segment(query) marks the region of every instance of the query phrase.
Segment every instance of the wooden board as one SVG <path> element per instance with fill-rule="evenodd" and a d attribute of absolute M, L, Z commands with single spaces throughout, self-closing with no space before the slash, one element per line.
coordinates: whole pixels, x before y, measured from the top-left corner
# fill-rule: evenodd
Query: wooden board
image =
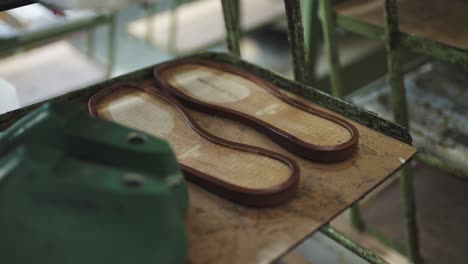
<path fill-rule="evenodd" d="M 400 27 L 402 32 L 433 40 L 444 44 L 462 49 L 468 50 L 468 27 L 466 27 L 466 10 L 468 10 L 468 1 L 462 0 L 443 1 L 437 0 L 399 0 L 398 4 Z M 341 3 L 336 6 L 336 10 L 339 15 L 349 16 L 362 21 L 381 26 L 384 24 L 382 0 L 348 0 Z"/>
<path fill-rule="evenodd" d="M 225 37 L 225 32 L 221 1 L 217 0 L 200 0 L 183 4 L 176 9 L 177 26 L 174 47 L 169 47 L 171 32 L 171 11 L 162 12 L 156 15 L 151 18 L 152 24 L 151 43 L 157 47 L 177 53 L 188 53 L 205 48 L 217 42 L 223 41 Z M 241 0 L 241 26 L 244 31 L 249 31 L 271 22 L 285 16 L 284 3 L 282 0 Z M 139 39 L 147 40 L 147 21 L 145 17 L 129 24 L 126 29 L 131 35 Z"/>
<path fill-rule="evenodd" d="M 188 226 L 190 258 L 191 263 L 270 263 L 288 252 L 302 241 L 375 187 L 399 168 L 417 152 L 415 148 L 352 121 L 349 121 L 359 129 L 360 137 L 358 153 L 351 159 L 337 163 L 316 163 L 304 160 L 284 150 L 265 136 L 250 128 L 236 122 L 205 114 L 191 111 L 200 125 L 213 134 L 232 141 L 254 145 L 275 151 L 292 158 L 298 162 L 301 170 L 301 181 L 296 198 L 282 205 L 273 208 L 259 209 L 248 208 L 223 199 L 202 189 L 196 185 L 189 183 L 190 203 L 188 218 Z M 154 80 L 148 79 L 141 84 L 152 86 Z M 316 105 L 301 99 L 319 109 L 329 111 Z"/>

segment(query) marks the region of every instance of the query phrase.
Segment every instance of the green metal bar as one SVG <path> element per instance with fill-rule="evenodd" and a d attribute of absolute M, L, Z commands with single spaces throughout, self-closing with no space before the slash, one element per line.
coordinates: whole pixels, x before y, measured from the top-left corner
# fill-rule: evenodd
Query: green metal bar
<path fill-rule="evenodd" d="M 329 76 L 331 92 L 332 95 L 339 98 L 343 98 L 344 94 L 342 85 L 341 70 L 339 59 L 339 51 L 336 38 L 336 28 L 335 19 L 330 0 L 320 0 L 320 16 L 322 24 L 322 29 L 324 37 L 324 43 L 326 50 L 329 67 Z M 349 209 L 349 212 L 351 223 L 358 231 L 363 231 L 365 227 L 364 222 L 361 217 L 358 202 Z"/>
<path fill-rule="evenodd" d="M 64 35 L 93 27 L 99 24 L 104 24 L 108 22 L 110 18 L 108 15 L 101 15 L 101 16 L 80 20 L 72 23 L 68 23 L 61 25 L 57 25 L 46 29 L 23 34 L 8 39 L 0 40 L 0 51 L 13 50 L 21 46 L 29 45 L 41 42 L 49 41 L 56 38 L 60 37 Z"/>
<path fill-rule="evenodd" d="M 414 194 L 414 185 L 413 174 L 411 168 L 407 165 L 400 170 L 401 175 L 400 178 L 400 189 L 403 207 L 403 211 L 404 215 L 406 236 L 407 246 L 407 253 L 411 261 L 416 264 L 423 263 L 422 258 L 420 254 L 418 232 L 416 216 L 416 208 Z"/>
<path fill-rule="evenodd" d="M 239 43 L 241 34 L 240 25 L 240 0 L 222 0 L 222 7 L 224 18 L 224 22 L 226 30 L 226 39 L 228 50 L 233 54 L 240 57 L 241 56 L 240 45 Z"/>
<path fill-rule="evenodd" d="M 109 24 L 108 37 L 108 52 L 107 57 L 108 55 L 107 68 L 107 75 L 109 78 L 112 74 L 113 68 L 114 68 L 116 52 L 116 46 L 117 38 L 116 40 L 117 28 L 117 23 L 116 21 L 117 13 L 112 13 L 110 16 Z"/>
<path fill-rule="evenodd" d="M 327 57 L 329 65 L 329 71 L 331 87 L 332 95 L 339 98 L 343 98 L 343 91 L 338 50 L 335 31 L 336 27 L 334 16 L 332 9 L 330 0 L 320 0 L 320 15 L 322 23 L 322 29 L 324 36 L 324 42 L 326 49 Z"/>
<path fill-rule="evenodd" d="M 397 0 L 385 0 L 384 10 L 385 18 L 385 30 L 387 54 L 389 74 L 389 83 L 391 87 L 391 97 L 395 121 L 399 124 L 405 127 L 409 128 L 409 121 L 407 109 L 406 95 L 404 87 L 402 65 L 401 60 L 402 54 L 401 35 L 399 30 L 398 11 Z M 409 167 L 406 166 L 401 169 L 400 185 L 404 216 L 408 256 L 413 263 L 421 263 L 422 259 L 419 250 L 419 244 L 414 193 L 413 176 Z"/>
<path fill-rule="evenodd" d="M 353 206 L 349 208 L 349 214 L 351 225 L 360 232 L 364 232 L 366 228 L 365 222 L 363 220 L 361 216 L 360 209 L 358 202 L 356 202 Z"/>
<path fill-rule="evenodd" d="M 320 22 L 318 18 L 318 0 L 303 0 L 303 13 L 304 36 L 308 55 L 307 60 L 308 82 L 306 83 L 313 85 L 317 81 L 316 74 L 316 67 L 318 50 L 320 45 Z"/>
<path fill-rule="evenodd" d="M 468 50 L 463 50 L 443 44 L 437 42 L 432 40 L 426 39 L 408 34 L 402 33 L 401 42 L 403 47 L 416 52 L 424 54 L 443 61 L 462 66 L 466 70 L 468 70 Z"/>
<path fill-rule="evenodd" d="M 87 53 L 88 57 L 93 59 L 94 57 L 95 43 L 94 28 L 92 28 L 88 30 L 87 31 L 86 37 L 87 41 Z"/>
<path fill-rule="evenodd" d="M 405 90 L 403 80 L 403 75 L 401 59 L 402 55 L 402 47 L 400 41 L 400 36 L 397 9 L 397 4 L 396 0 L 386 0 L 385 3 L 386 35 L 386 42 L 389 76 L 389 81 L 392 91 L 391 95 L 394 112 L 394 118 L 397 123 L 407 128 L 409 124 L 407 107 Z"/>
<path fill-rule="evenodd" d="M 339 27 L 360 35 L 373 39 L 385 40 L 385 31 L 383 27 L 356 19 L 352 17 L 336 14 L 336 22 Z"/>
<path fill-rule="evenodd" d="M 428 39 L 402 32 L 400 32 L 400 44 L 405 48 L 411 51 L 424 54 L 440 60 L 455 64 L 461 65 L 463 67 L 468 71 L 468 51 L 457 48 Z M 350 17 L 337 14 L 337 25 L 342 28 L 357 34 L 374 39 L 378 39 L 385 40 L 385 29 L 381 26 L 369 23 Z"/>
<path fill-rule="evenodd" d="M 306 70 L 307 66 L 307 60 L 306 62 L 307 54 L 304 39 L 304 32 L 302 23 L 301 10 L 300 0 L 284 0 L 286 12 L 288 27 L 288 35 L 293 62 L 294 76 L 295 79 L 300 82 L 306 83 L 308 79 L 308 74 Z"/>
<path fill-rule="evenodd" d="M 372 264 L 381 264 L 388 263 L 383 259 L 370 251 L 357 244 L 353 241 L 330 226 L 326 226 L 321 229 L 321 232 L 330 238 L 334 240 L 358 256 Z"/>

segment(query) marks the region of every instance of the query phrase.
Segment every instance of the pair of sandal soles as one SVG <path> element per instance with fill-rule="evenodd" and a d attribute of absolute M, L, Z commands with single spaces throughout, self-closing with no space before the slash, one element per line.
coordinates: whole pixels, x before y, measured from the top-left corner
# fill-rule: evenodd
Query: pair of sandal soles
<path fill-rule="evenodd" d="M 346 120 L 314 108 L 285 95 L 271 84 L 245 71 L 225 64 L 196 59 L 180 59 L 157 66 L 153 71 L 157 85 L 165 94 L 157 90 L 132 84 L 125 84 L 111 87 L 100 91 L 91 98 L 89 104 L 92 114 L 148 133 L 167 140 L 172 146 L 183 171 L 188 179 L 223 197 L 245 205 L 254 206 L 269 206 L 278 204 L 294 196 L 299 182 L 299 167 L 295 161 L 283 155 L 261 148 L 229 141 L 213 135 L 199 126 L 185 107 L 242 122 L 260 131 L 294 154 L 313 161 L 330 162 L 345 160 L 356 152 L 359 135 L 357 129 Z M 322 131 L 317 131 L 316 127 L 321 127 Z"/>

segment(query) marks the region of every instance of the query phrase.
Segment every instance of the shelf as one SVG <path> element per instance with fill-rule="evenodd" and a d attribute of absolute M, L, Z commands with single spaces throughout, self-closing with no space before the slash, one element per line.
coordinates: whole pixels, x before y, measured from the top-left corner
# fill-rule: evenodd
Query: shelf
<path fill-rule="evenodd" d="M 468 50 L 468 29 L 466 26 L 466 10 L 468 10 L 468 2 L 463 0 L 455 0 L 447 2 L 436 0 L 400 0 L 398 3 L 400 30 L 408 35 L 429 40 L 451 47 L 463 50 Z M 383 0 L 349 0 L 336 5 L 335 10 L 339 17 L 351 19 L 355 22 L 361 22 L 371 27 L 379 27 L 382 34 L 384 25 L 383 10 Z M 340 23 L 340 26 L 347 26 Z"/>
<path fill-rule="evenodd" d="M 213 53 L 205 53 L 194 57 L 214 60 L 240 67 L 281 87 L 304 97 L 314 98 L 316 103 L 329 106 L 324 111 L 334 109 L 345 116 L 352 117 L 351 121 L 360 132 L 359 150 L 355 156 L 343 162 L 335 163 L 316 163 L 304 160 L 287 152 L 265 136 L 241 124 L 213 116 L 200 113 L 193 113 L 201 126 L 217 136 L 234 141 L 259 146 L 279 152 L 296 160 L 301 168 L 301 180 L 297 196 L 292 200 L 277 207 L 258 209 L 244 207 L 218 197 L 189 182 L 190 206 L 187 222 L 191 263 L 270 263 L 281 257 L 369 192 L 396 171 L 415 155 L 417 149 L 395 138 L 411 141 L 406 130 L 363 110 L 303 85 L 286 79 L 280 76 L 228 55 Z M 152 67 L 135 72 L 59 97 L 62 100 L 81 102 L 85 108 L 88 98 L 101 89 L 115 83 L 131 81 L 146 85 L 154 85 Z M 30 107 L 0 116 L 0 129 L 10 124 L 34 107 Z M 320 108 L 320 106 L 302 98 L 304 102 Z"/>

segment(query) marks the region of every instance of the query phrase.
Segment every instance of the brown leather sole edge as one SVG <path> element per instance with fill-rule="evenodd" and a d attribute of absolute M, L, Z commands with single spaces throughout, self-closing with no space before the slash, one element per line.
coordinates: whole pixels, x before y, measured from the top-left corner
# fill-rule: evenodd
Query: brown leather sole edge
<path fill-rule="evenodd" d="M 111 86 L 98 92 L 91 97 L 88 103 L 89 111 L 93 117 L 102 117 L 97 110 L 97 106 L 102 98 L 114 91 L 123 88 L 127 88 L 143 90 L 148 93 L 161 99 L 175 107 L 194 131 L 206 139 L 225 147 L 262 155 L 275 159 L 287 165 L 290 169 L 291 173 L 287 181 L 277 186 L 267 189 L 250 189 L 241 187 L 225 182 L 186 165 L 180 164 L 186 178 L 195 183 L 203 187 L 207 190 L 220 196 L 238 203 L 245 205 L 257 207 L 272 206 L 286 201 L 295 196 L 299 182 L 300 169 L 296 162 L 289 158 L 278 153 L 272 151 L 249 145 L 229 141 L 218 137 L 212 134 L 200 127 L 188 111 L 179 103 L 173 99 L 162 94 L 155 89 L 151 89 L 145 88 L 133 83 L 125 83 Z"/>
<path fill-rule="evenodd" d="M 349 158 L 357 151 L 359 138 L 359 133 L 356 127 L 344 119 L 329 113 L 317 109 L 288 96 L 281 92 L 272 84 L 250 73 L 226 64 L 199 59 L 183 58 L 167 62 L 159 65 L 155 67 L 154 72 L 155 81 L 171 95 L 186 106 L 195 110 L 220 116 L 240 122 L 250 126 L 269 137 L 287 150 L 308 160 L 324 162 L 332 162 L 341 161 Z M 338 145 L 322 146 L 308 143 L 282 130 L 251 115 L 241 112 L 201 101 L 187 95 L 179 91 L 161 77 L 162 72 L 172 67 L 186 64 L 196 64 L 220 69 L 243 77 L 257 84 L 286 103 L 302 110 L 326 119 L 331 121 L 347 129 L 351 133 L 351 138 L 347 141 Z"/>

